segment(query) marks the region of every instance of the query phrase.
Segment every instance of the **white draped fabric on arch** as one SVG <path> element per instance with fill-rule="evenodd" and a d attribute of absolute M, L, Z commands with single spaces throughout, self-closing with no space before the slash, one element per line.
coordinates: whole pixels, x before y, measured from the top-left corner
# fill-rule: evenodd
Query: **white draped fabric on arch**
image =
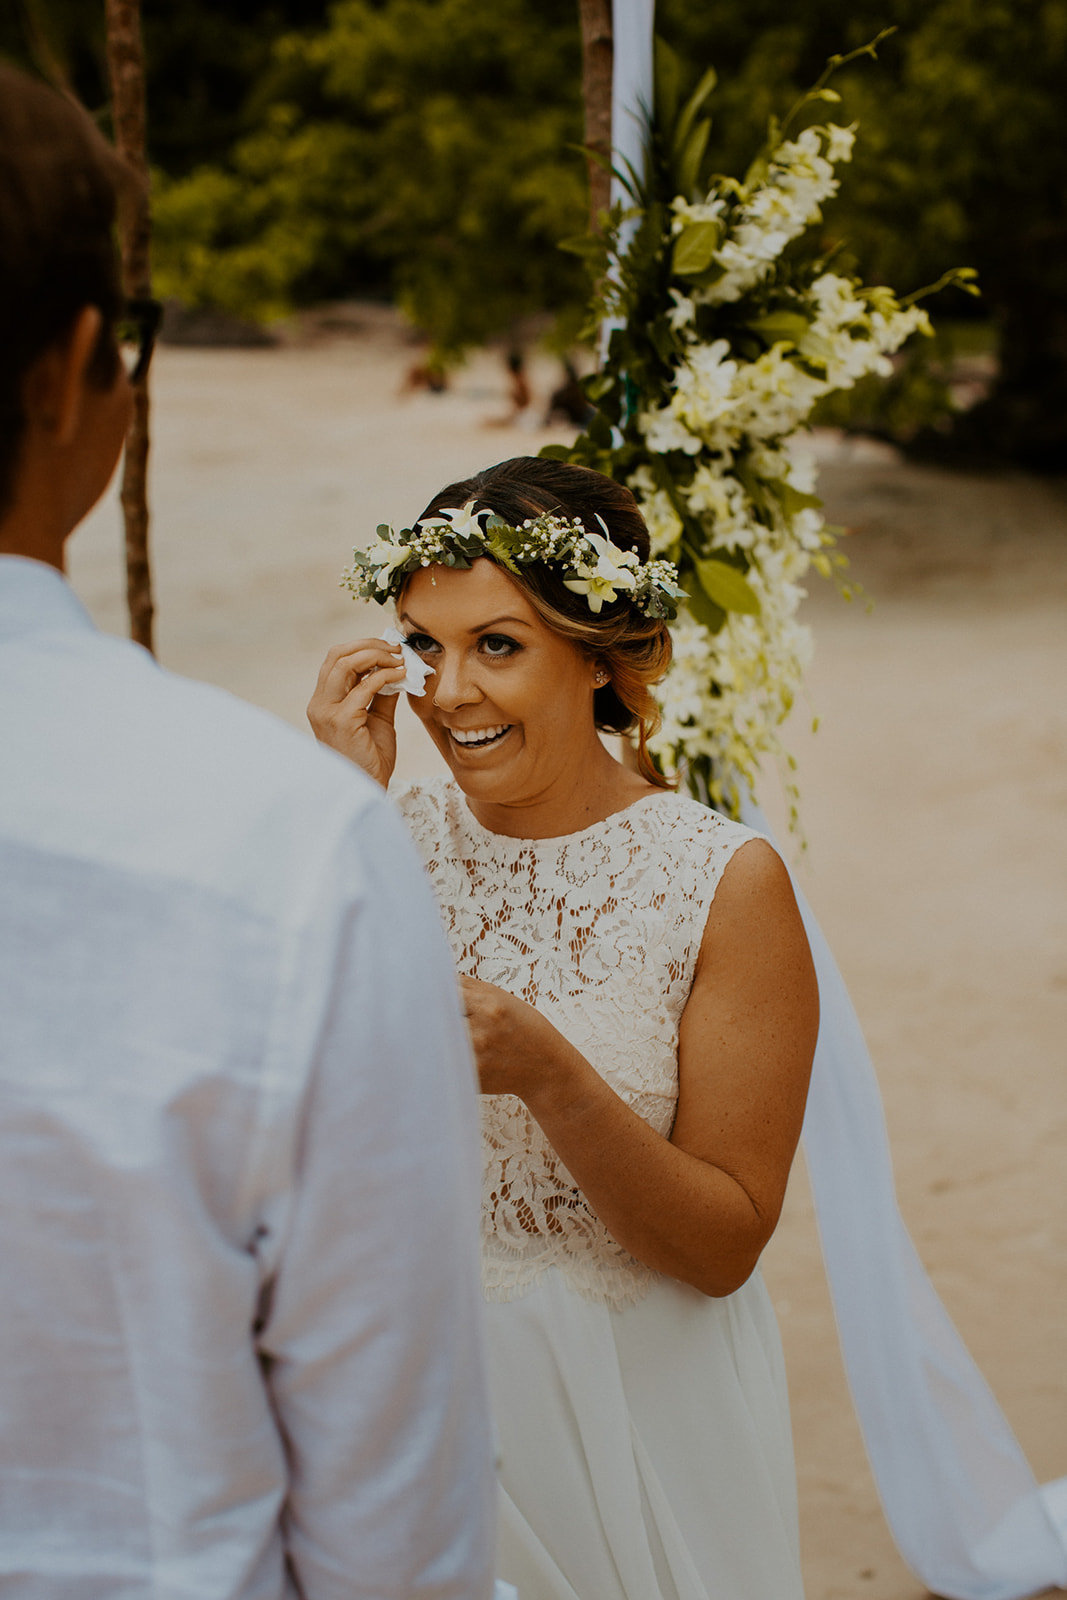
<path fill-rule="evenodd" d="M 1016 1600 L 1056 1586 L 1067 1588 L 1067 1478 L 1040 1487 L 987 1384 L 960 1339 L 921 1264 L 898 1210 L 879 1089 L 860 1025 L 828 945 L 797 889 L 819 976 L 822 1023 L 803 1137 L 820 1236 L 849 1384 L 888 1525 L 907 1564 L 932 1591 L 951 1600 Z M 614 0 L 613 145 L 640 172 L 643 160 L 644 109 L 651 106 L 654 0 Z M 747 807 L 742 820 L 766 834 L 766 823 L 755 807 Z"/>

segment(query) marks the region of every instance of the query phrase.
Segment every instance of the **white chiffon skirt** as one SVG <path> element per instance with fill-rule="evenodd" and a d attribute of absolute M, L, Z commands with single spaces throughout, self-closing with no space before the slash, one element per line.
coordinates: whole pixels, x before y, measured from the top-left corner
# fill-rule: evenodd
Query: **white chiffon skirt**
<path fill-rule="evenodd" d="M 501 1503 L 497 1571 L 526 1600 L 801 1600 L 796 1487 L 784 1368 L 777 1324 L 759 1272 L 735 1295 L 717 1300 L 665 1277 L 638 1303 L 618 1310 L 584 1300 L 554 1268 L 521 1299 L 487 1305 L 491 1386 L 500 1446 Z"/>

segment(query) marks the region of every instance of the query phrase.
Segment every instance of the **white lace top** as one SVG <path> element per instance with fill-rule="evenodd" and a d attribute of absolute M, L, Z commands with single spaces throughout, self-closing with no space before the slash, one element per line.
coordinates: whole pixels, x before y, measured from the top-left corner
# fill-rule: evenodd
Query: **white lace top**
<path fill-rule="evenodd" d="M 521 997 L 541 1011 L 636 1112 L 665 1137 L 671 1131 L 676 1107 L 678 1031 L 714 891 L 732 854 L 754 834 L 692 800 L 665 793 L 650 795 L 590 828 L 560 838 L 529 840 L 494 834 L 477 823 L 455 783 L 438 780 L 402 788 L 396 797 L 432 879 L 459 970 Z M 483 1096 L 483 1257 L 485 1293 L 489 1299 L 508 1299 L 526 1291 L 549 1266 L 557 1266 L 582 1296 L 613 1305 L 639 1299 L 656 1276 L 613 1241 L 521 1100 L 511 1095 Z"/>

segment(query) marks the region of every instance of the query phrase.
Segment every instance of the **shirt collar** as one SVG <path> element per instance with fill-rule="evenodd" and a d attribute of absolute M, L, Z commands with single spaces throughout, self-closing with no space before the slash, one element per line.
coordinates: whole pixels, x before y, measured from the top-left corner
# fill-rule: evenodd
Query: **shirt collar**
<path fill-rule="evenodd" d="M 0 554 L 0 637 L 43 631 L 95 630 L 91 618 L 63 575 L 47 563 L 23 556 Z"/>

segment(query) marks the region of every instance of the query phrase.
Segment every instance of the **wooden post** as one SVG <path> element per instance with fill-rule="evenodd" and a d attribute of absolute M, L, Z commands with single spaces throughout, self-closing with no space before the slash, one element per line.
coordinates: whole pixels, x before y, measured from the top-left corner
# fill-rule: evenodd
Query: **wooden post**
<path fill-rule="evenodd" d="M 119 224 L 125 294 L 138 298 L 151 296 L 150 257 L 151 230 L 146 149 L 146 113 L 145 74 L 139 0 L 105 0 L 107 51 L 115 142 L 122 157 L 143 176 L 144 186 L 124 200 Z M 125 526 L 127 593 L 131 637 L 149 650 L 153 649 L 153 604 L 148 542 L 147 466 L 149 450 L 149 398 L 146 379 L 134 385 L 134 410 L 127 439 L 121 494 Z"/>
<path fill-rule="evenodd" d="M 582 81 L 585 118 L 585 143 L 610 159 L 612 145 L 613 33 L 612 0 L 578 0 L 581 31 L 583 60 Z M 597 231 L 599 215 L 610 205 L 611 174 L 595 161 L 589 160 L 591 228 Z"/>

